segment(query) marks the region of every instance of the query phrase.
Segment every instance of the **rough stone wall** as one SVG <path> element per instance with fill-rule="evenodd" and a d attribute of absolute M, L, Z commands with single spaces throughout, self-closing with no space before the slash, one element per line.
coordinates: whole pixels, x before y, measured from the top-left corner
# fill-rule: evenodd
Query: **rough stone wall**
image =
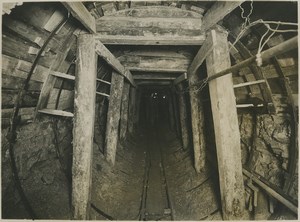
<path fill-rule="evenodd" d="M 69 184 L 64 171 L 70 172 L 72 153 L 72 121 L 69 119 L 58 119 L 56 137 L 54 133 L 52 119 L 48 117 L 43 117 L 41 121 L 34 122 L 29 124 L 19 126 L 17 130 L 17 137 L 14 149 L 15 158 L 20 180 L 26 195 L 30 203 L 38 218 L 43 219 L 68 219 L 70 210 L 69 207 Z M 3 218 L 30 218 L 25 209 L 18 193 L 15 187 L 10 164 L 10 160 L 8 148 L 8 142 L 6 138 L 7 129 L 2 129 L 2 214 Z M 60 159 L 58 157 L 58 151 Z"/>
<path fill-rule="evenodd" d="M 241 136 L 241 145 L 242 149 L 243 165 L 260 175 L 272 184 L 283 190 L 283 188 L 285 181 L 285 176 L 288 172 L 292 142 L 294 136 L 292 130 L 294 124 L 290 115 L 286 113 L 284 115 L 283 113 L 275 115 L 262 114 L 256 115 L 254 114 L 244 113 L 239 115 L 239 119 Z M 295 199 L 298 195 L 297 186 L 293 186 L 293 190 L 288 194 Z M 294 179 L 294 183 L 297 183 L 297 172 Z"/>

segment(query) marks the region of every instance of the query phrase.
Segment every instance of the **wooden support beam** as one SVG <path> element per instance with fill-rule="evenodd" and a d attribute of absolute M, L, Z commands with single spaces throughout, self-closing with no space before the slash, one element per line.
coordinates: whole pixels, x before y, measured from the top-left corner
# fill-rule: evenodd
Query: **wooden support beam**
<path fill-rule="evenodd" d="M 190 96 L 191 112 L 191 120 L 193 140 L 194 156 L 194 163 L 195 169 L 199 174 L 204 168 L 206 160 L 206 154 L 205 147 L 206 145 L 204 131 L 205 133 L 204 124 L 204 113 L 203 102 L 200 97 L 200 92 L 192 89 L 189 92 Z M 189 86 L 193 86 L 200 81 L 200 76 L 198 70 L 201 65 L 213 48 L 213 43 L 211 38 L 207 38 L 199 50 L 191 64 L 189 68 L 187 74 L 188 76 Z"/>
<path fill-rule="evenodd" d="M 60 52 L 59 51 L 56 58 L 53 62 L 54 65 L 48 71 L 48 75 L 43 84 L 40 95 L 38 103 L 36 109 L 36 118 L 38 113 L 38 110 L 46 108 L 50 95 L 51 91 L 55 85 L 57 78 L 56 76 L 50 74 L 52 70 L 53 71 L 57 71 L 63 73 L 67 72 L 68 68 L 69 68 L 69 64 L 66 65 L 65 60 L 68 55 L 69 51 L 76 42 L 76 38 L 73 35 L 74 30 L 72 29 L 66 37 L 69 40 L 63 46 Z"/>
<path fill-rule="evenodd" d="M 124 84 L 122 96 L 121 114 L 120 129 L 120 139 L 125 139 L 127 131 L 128 121 L 128 116 L 129 102 L 130 88 L 130 84 L 129 84 L 126 82 L 124 82 Z"/>
<path fill-rule="evenodd" d="M 134 123 L 135 113 L 136 97 L 136 89 L 132 87 L 130 89 L 129 107 L 129 113 L 128 130 L 131 135 L 134 131 Z"/>
<path fill-rule="evenodd" d="M 122 75 L 134 86 L 135 86 L 135 83 L 133 78 L 131 72 L 124 67 L 106 47 L 98 40 L 96 42 L 96 53 L 101 57 L 110 65 L 111 65 L 114 70 Z"/>
<path fill-rule="evenodd" d="M 108 45 L 162 45 L 174 45 L 178 46 L 181 45 L 186 46 L 193 45 L 198 46 L 202 45 L 205 40 L 205 36 L 201 35 L 196 37 L 187 36 L 183 38 L 181 37 L 167 36 L 169 37 L 161 36 L 157 37 L 153 36 L 150 37 L 146 36 L 135 36 L 133 39 L 132 36 L 113 35 L 95 34 L 95 38 L 101 41 L 103 44 Z"/>
<path fill-rule="evenodd" d="M 187 101 L 184 93 L 180 93 L 182 94 L 178 94 L 179 112 L 180 118 L 181 132 L 181 136 L 183 145 L 183 149 L 187 150 L 189 145 L 189 141 L 188 126 L 187 115 L 188 117 L 187 108 Z M 183 83 L 177 85 L 179 91 L 183 91 L 184 87 L 183 88 Z"/>
<path fill-rule="evenodd" d="M 245 1 L 218 1 L 214 3 L 214 4 L 205 14 L 203 18 L 203 24 L 202 28 L 203 32 L 205 32 L 210 29 L 220 21 L 227 15 L 231 12 L 243 2 Z"/>
<path fill-rule="evenodd" d="M 254 81 L 242 83 L 234 85 L 233 84 L 233 88 L 245 87 L 246 86 L 257 84 L 264 83 L 267 81 L 265 80 L 256 80 L 258 81 Z"/>
<path fill-rule="evenodd" d="M 140 113 L 141 103 L 142 95 L 140 91 L 138 89 L 137 91 L 136 100 L 136 105 L 135 116 L 136 116 L 135 121 L 135 125 L 137 128 L 140 120 Z"/>
<path fill-rule="evenodd" d="M 230 74 L 209 82 L 209 86 L 211 105 L 213 117 L 218 162 L 219 180 L 223 219 L 228 220 L 241 219 L 243 215 L 245 206 L 244 195 L 244 188 L 242 171 L 241 152 L 240 137 L 237 113 L 232 79 L 232 75 Z M 207 56 L 206 63 L 208 77 L 231 66 L 229 50 L 227 42 L 227 33 L 219 30 L 211 30 L 209 34 L 208 38 L 212 40 L 214 47 L 212 52 Z"/>
<path fill-rule="evenodd" d="M 127 68 L 132 71 L 156 72 L 166 72 L 170 73 L 177 72 L 186 72 L 189 65 L 191 61 L 191 57 L 185 56 L 181 54 L 177 53 L 173 53 L 159 55 L 160 50 L 153 51 L 152 54 L 145 50 L 145 52 L 141 51 L 136 51 L 135 55 L 133 51 L 131 54 L 126 54 L 118 57 L 119 61 Z M 165 52 L 161 50 L 162 53 Z"/>
<path fill-rule="evenodd" d="M 95 19 L 89 12 L 83 4 L 82 2 L 61 2 L 77 20 L 81 22 L 86 29 L 89 30 L 90 33 L 96 33 L 96 24 Z"/>
<path fill-rule="evenodd" d="M 157 7 L 143 7 L 135 8 L 133 12 L 132 9 L 124 10 L 115 13 L 109 16 L 104 16 L 98 19 L 97 20 L 97 37 L 105 44 L 141 45 L 201 45 L 206 36 L 201 33 L 202 19 L 202 15 L 197 13 L 185 10 L 169 8 L 155 6 Z"/>
<path fill-rule="evenodd" d="M 200 173 L 204 168 L 206 163 L 206 149 L 205 151 L 206 144 L 205 137 L 204 112 L 203 101 L 201 100 L 200 91 L 191 89 L 189 92 L 190 97 L 191 111 L 191 118 L 192 132 L 193 138 L 194 160 L 194 165 L 196 172 Z M 192 85 L 199 81 L 200 81 L 199 75 L 198 73 L 190 74 L 189 85 Z"/>
<path fill-rule="evenodd" d="M 46 109 L 42 109 L 38 111 L 38 112 L 51 115 L 59 116 L 68 117 L 72 117 L 74 116 L 73 113 L 64 111 L 62 110 L 58 110 Z"/>
<path fill-rule="evenodd" d="M 173 84 L 176 85 L 187 79 L 187 73 L 186 72 L 184 73 L 178 77 L 174 80 Z"/>
<path fill-rule="evenodd" d="M 133 78 L 136 80 L 147 80 L 151 79 L 164 80 L 173 80 L 177 78 L 180 74 L 170 73 L 150 73 L 142 72 L 138 72 L 133 74 Z"/>
<path fill-rule="evenodd" d="M 74 117 L 73 140 L 73 154 L 72 177 L 72 197 L 73 219 L 82 220 L 88 220 L 90 207 L 91 186 L 92 174 L 91 176 L 92 166 L 93 140 L 94 132 L 95 104 L 96 77 L 97 73 L 96 69 L 97 63 L 95 51 L 95 43 L 93 35 L 88 34 L 78 36 L 78 45 L 77 54 L 76 71 L 75 92 L 74 111 L 75 109 Z"/>
<path fill-rule="evenodd" d="M 172 100 L 172 96 L 170 92 L 168 95 L 168 99 L 169 115 L 169 125 L 171 130 L 175 130 L 175 119 L 174 114 Z"/>
<path fill-rule="evenodd" d="M 120 116 L 122 95 L 124 82 L 124 77 L 113 71 L 112 75 L 109 105 L 107 115 L 106 133 L 105 146 L 105 152 L 106 160 L 112 164 L 113 166 L 115 163 L 115 159 L 117 147 L 118 137 L 119 124 Z"/>
<path fill-rule="evenodd" d="M 137 83 L 135 84 L 140 85 L 171 85 L 172 81 L 170 80 L 163 80 L 165 81 L 159 80 L 140 80 L 135 82 Z"/>
<path fill-rule="evenodd" d="M 174 116 L 175 128 L 176 134 L 179 139 L 181 136 L 181 128 L 180 124 L 179 109 L 178 100 L 176 99 L 178 99 L 175 91 L 175 87 L 173 86 L 171 90 L 172 90 L 172 95 L 171 93 L 173 108 Z"/>

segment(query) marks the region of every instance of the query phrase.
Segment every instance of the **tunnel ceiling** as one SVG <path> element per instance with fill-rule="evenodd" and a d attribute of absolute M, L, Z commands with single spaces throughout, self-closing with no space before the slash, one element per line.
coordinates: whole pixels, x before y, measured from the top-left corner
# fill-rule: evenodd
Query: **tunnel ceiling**
<path fill-rule="evenodd" d="M 139 85 L 165 85 L 170 84 L 183 73 L 187 71 L 200 47 L 205 39 L 203 32 L 203 17 L 211 8 L 216 1 L 148 1 L 144 2 L 93 2 L 84 4 L 96 20 L 97 36 L 121 62 L 126 67 L 132 72 L 134 78 Z M 297 22 L 297 6 L 296 2 L 257 2 L 244 2 L 221 20 L 217 23 L 225 28 L 229 33 L 229 39 L 232 44 L 240 32 L 245 21 L 242 17 L 248 15 L 252 22 L 260 19 L 272 21 Z M 231 50 L 232 64 L 236 63 L 242 58 L 239 54 L 241 46 L 246 48 L 253 56 L 257 52 L 259 40 L 265 32 L 263 25 L 258 25 L 248 30 L 240 40 L 239 45 Z M 280 61 L 288 75 L 296 72 L 297 59 L 294 59 L 297 55 L 289 53 L 283 56 Z M 295 33 L 279 33 L 274 36 L 274 44 L 289 38 L 295 35 Z M 246 73 L 251 74 L 251 70 L 244 69 L 239 72 L 233 73 L 234 83 L 240 83 L 246 80 L 241 77 L 241 73 Z M 276 71 L 272 64 L 266 68 L 265 74 L 267 78 L 273 78 L 277 76 Z M 251 81 L 250 77 L 246 81 Z M 273 84 L 275 88 L 277 84 Z"/>

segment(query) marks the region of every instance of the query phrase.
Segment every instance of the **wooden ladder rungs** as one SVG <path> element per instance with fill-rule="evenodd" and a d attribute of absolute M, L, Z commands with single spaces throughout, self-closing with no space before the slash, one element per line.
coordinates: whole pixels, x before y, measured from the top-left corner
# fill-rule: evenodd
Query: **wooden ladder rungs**
<path fill-rule="evenodd" d="M 111 85 L 111 83 L 107 81 L 97 78 L 96 80 L 107 84 L 110 85 Z"/>
<path fill-rule="evenodd" d="M 263 83 L 265 83 L 265 80 L 256 80 L 258 81 L 254 81 L 242 83 L 234 85 L 233 84 L 233 88 L 237 88 L 246 86 L 251 85 Z"/>
<path fill-rule="evenodd" d="M 96 94 L 101 95 L 106 97 L 110 97 L 110 95 L 103 93 L 100 92 L 96 92 Z"/>
<path fill-rule="evenodd" d="M 42 113 L 52 115 L 60 116 L 69 117 L 73 117 L 74 115 L 73 113 L 64 111 L 62 110 L 58 110 L 46 109 L 42 109 L 37 111 L 40 113 Z"/>
<path fill-rule="evenodd" d="M 71 80 L 75 80 L 75 76 L 70 75 L 68 74 L 55 71 L 51 71 L 50 74 L 54 76 L 62 78 Z"/>

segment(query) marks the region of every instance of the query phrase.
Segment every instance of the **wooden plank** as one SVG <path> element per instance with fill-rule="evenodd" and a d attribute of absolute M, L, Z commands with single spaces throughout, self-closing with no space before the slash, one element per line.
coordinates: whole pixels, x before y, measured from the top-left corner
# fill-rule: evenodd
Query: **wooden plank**
<path fill-rule="evenodd" d="M 209 81 L 209 88 L 215 135 L 218 164 L 220 190 L 223 219 L 228 220 L 241 219 L 243 215 L 245 207 L 244 194 L 244 188 L 242 170 L 240 136 L 238 121 L 235 98 L 233 87 L 232 76 L 231 74 Z M 213 75 L 231 66 L 229 50 L 227 42 L 227 33 L 219 30 L 211 30 L 208 37 L 212 39 L 214 47 L 213 51 L 207 56 L 206 63 L 208 77 Z"/>
<path fill-rule="evenodd" d="M 68 40 L 64 46 L 61 50 L 57 55 L 56 59 L 53 61 L 53 65 L 52 70 L 49 69 L 47 78 L 44 82 L 41 92 L 38 104 L 37 105 L 37 110 L 44 109 L 47 105 L 50 94 L 51 91 L 55 84 L 57 78 L 54 76 L 50 74 L 51 70 L 63 73 L 67 71 L 68 67 L 63 63 L 68 55 L 69 51 L 72 47 L 76 40 L 75 36 L 73 36 L 73 31 L 75 30 L 70 30 L 70 31 L 66 37 L 66 40 Z"/>
<path fill-rule="evenodd" d="M 59 110 L 45 109 L 40 109 L 42 110 L 38 110 L 38 112 L 46 114 L 58 116 L 69 117 L 73 117 L 74 115 L 73 113 L 64 111 L 63 110 Z"/>
<path fill-rule="evenodd" d="M 126 82 L 124 82 L 124 84 L 122 96 L 121 114 L 120 129 L 120 139 L 125 139 L 126 137 L 128 122 L 128 114 L 129 102 L 130 86 L 131 85 Z"/>
<path fill-rule="evenodd" d="M 107 81 L 97 78 L 96 80 L 103 83 L 110 85 L 111 85 L 111 83 Z"/>
<path fill-rule="evenodd" d="M 100 92 L 96 92 L 96 94 L 101 95 L 106 97 L 110 97 L 110 95 L 103 93 Z"/>
<path fill-rule="evenodd" d="M 73 219 L 85 220 L 89 219 L 91 183 L 92 177 L 91 173 L 92 165 L 93 143 L 95 111 L 95 98 L 97 67 L 97 61 L 94 49 L 95 47 L 94 35 L 88 34 L 78 36 L 78 47 L 77 51 L 75 91 L 74 112 L 73 144 L 73 154 L 72 177 L 72 197 Z"/>
<path fill-rule="evenodd" d="M 172 35 L 183 36 L 196 36 L 201 34 L 202 20 L 198 18 L 158 18 L 156 17 L 142 18 L 122 17 L 116 16 L 104 16 L 96 20 L 96 26 L 97 32 L 102 34 L 111 35 L 148 36 L 168 36 Z"/>
<path fill-rule="evenodd" d="M 189 79 L 193 77 L 203 62 L 206 58 L 208 54 L 212 51 L 213 45 L 211 39 L 206 39 L 205 41 L 197 53 L 190 66 L 189 66 L 187 74 L 188 74 Z"/>
<path fill-rule="evenodd" d="M 21 42 L 18 38 L 11 36 L 11 34 L 2 33 L 2 53 L 8 56 L 14 57 L 28 62 L 33 63 L 36 57 L 36 55 L 28 53 L 30 47 L 34 47 L 36 45 L 28 42 L 22 41 Z M 52 62 L 56 57 L 56 55 L 50 51 L 45 54 L 46 55 L 41 57 L 38 64 L 48 68 L 51 66 Z"/>
<path fill-rule="evenodd" d="M 141 81 L 137 81 L 136 84 L 139 85 L 171 85 L 172 83 L 172 81 L 168 81 L 154 80 L 139 80 Z"/>
<path fill-rule="evenodd" d="M 187 104 L 188 106 L 186 99 L 185 94 L 181 93 L 182 94 L 178 94 L 179 111 L 180 119 L 181 131 L 181 135 L 183 147 L 183 149 L 187 150 L 189 146 L 189 141 L 188 126 L 187 115 L 188 117 L 187 108 Z M 177 85 L 179 91 L 183 91 L 184 88 L 182 83 Z"/>
<path fill-rule="evenodd" d="M 256 80 L 258 81 L 254 81 L 242 83 L 234 85 L 233 84 L 233 88 L 245 87 L 246 86 L 257 84 L 264 83 L 267 81 L 265 80 Z"/>
<path fill-rule="evenodd" d="M 220 21 L 227 15 L 231 12 L 243 2 L 244 2 L 244 0 L 240 1 L 219 1 L 215 2 L 213 6 L 206 12 L 203 18 L 203 28 L 202 26 L 203 32 L 204 32 L 210 29 Z"/>
<path fill-rule="evenodd" d="M 110 65 L 111 65 L 113 69 L 122 75 L 134 86 L 135 86 L 135 84 L 132 75 L 129 70 L 128 70 L 120 63 L 118 59 L 116 59 L 114 55 L 98 40 L 97 39 L 95 49 L 97 54 L 102 58 Z"/>
<path fill-rule="evenodd" d="M 171 130 L 175 130 L 175 119 L 174 114 L 172 101 L 172 97 L 171 93 L 168 93 L 168 106 L 169 110 L 168 108 L 169 112 L 169 125 Z"/>
<path fill-rule="evenodd" d="M 38 29 L 31 25 L 23 21 L 19 20 L 13 19 L 10 17 L 4 17 L 3 20 L 3 27 L 5 27 L 21 36 L 25 39 L 40 46 L 45 42 L 49 34 L 46 30 Z M 49 42 L 47 46 L 47 50 L 50 49 L 55 52 L 61 46 L 59 41 L 54 36 L 53 39 Z"/>
<path fill-rule="evenodd" d="M 260 88 L 263 98 L 266 102 L 270 104 L 268 107 L 268 111 L 273 114 L 276 113 L 276 109 L 274 105 L 274 101 L 272 96 L 272 92 L 270 87 L 260 67 L 256 66 L 256 64 L 250 64 L 249 67 L 251 71 L 254 75 L 256 79 L 261 79 L 265 80 L 265 84 L 260 86 Z M 238 41 L 235 46 L 239 51 L 243 58 L 246 59 L 250 58 L 252 55 L 250 51 L 244 46 L 242 42 Z"/>
<path fill-rule="evenodd" d="M 128 69 L 131 71 L 162 72 L 186 72 L 188 67 L 191 63 L 191 59 L 186 57 L 181 58 L 175 57 L 169 57 L 165 56 L 161 57 L 160 55 L 153 56 L 137 55 L 123 55 L 119 57 L 118 56 L 119 61 Z"/>
<path fill-rule="evenodd" d="M 205 149 L 206 143 L 204 134 L 205 130 L 204 125 L 204 113 L 203 102 L 201 101 L 200 92 L 193 89 L 189 91 L 191 108 L 191 120 L 193 141 L 194 157 L 194 165 L 196 172 L 200 173 L 205 167 L 206 153 Z M 187 73 L 189 84 L 189 86 L 193 86 L 200 81 L 200 76 L 197 71 L 213 48 L 213 43 L 211 38 L 207 38 L 197 53 L 189 68 Z"/>
<path fill-rule="evenodd" d="M 111 83 L 112 83 L 110 91 L 110 98 L 107 115 L 106 131 L 105 146 L 105 151 L 104 149 L 106 160 L 113 165 L 115 164 L 115 159 L 117 150 L 118 136 L 119 125 L 121 104 L 122 96 L 124 81 L 124 77 L 113 71 L 112 76 Z"/>
<path fill-rule="evenodd" d="M 62 2 L 62 3 L 71 13 L 74 17 L 82 23 L 84 27 L 92 33 L 96 33 L 96 23 L 94 18 L 85 7 L 82 2 Z"/>
<path fill-rule="evenodd" d="M 75 80 L 75 76 L 73 76 L 69 74 L 64 73 L 55 71 L 51 71 L 50 74 L 57 77 L 71 80 Z"/>
<path fill-rule="evenodd" d="M 129 107 L 129 114 L 128 127 L 128 131 L 131 135 L 134 131 L 134 122 L 135 114 L 134 110 L 135 112 L 136 98 L 136 89 L 132 87 L 130 89 Z"/>
<path fill-rule="evenodd" d="M 202 18 L 202 15 L 198 13 L 192 11 L 179 9 L 180 8 L 160 6 L 143 7 L 139 6 L 138 8 L 131 5 L 131 8 L 126 10 L 120 10 L 113 15 L 118 16 L 126 16 L 136 18 L 145 18 L 149 17 L 166 18 L 198 18 Z M 131 2 L 132 4 L 135 2 Z"/>
<path fill-rule="evenodd" d="M 133 74 L 133 78 L 136 80 L 146 80 L 153 79 L 168 80 L 172 80 L 176 79 L 179 75 L 180 74 L 174 73 L 152 73 L 142 72 L 138 72 Z"/>
<path fill-rule="evenodd" d="M 119 35 L 108 35 L 99 33 L 94 35 L 97 40 L 100 40 L 103 44 L 108 45 L 177 45 L 175 46 L 184 45 L 195 45 L 199 46 L 202 45 L 205 40 L 205 36 L 204 35 L 192 36 L 182 36 L 178 37 L 173 35 L 167 36 L 139 36 Z"/>
<path fill-rule="evenodd" d="M 191 113 L 191 117 L 192 133 L 193 139 L 194 161 L 194 165 L 196 172 L 200 173 L 204 168 L 206 163 L 206 150 L 205 152 L 206 144 L 205 136 L 204 134 L 205 130 L 204 119 L 205 121 L 204 112 L 203 102 L 201 99 L 200 91 L 198 90 L 190 90 L 189 93 L 190 97 Z M 192 85 L 201 80 L 200 79 L 198 73 L 194 73 L 193 75 L 190 75 L 189 81 L 189 85 Z"/>
<path fill-rule="evenodd" d="M 173 85 L 171 90 L 172 92 L 172 94 L 171 94 L 173 109 L 174 114 L 175 130 L 176 134 L 179 139 L 181 136 L 181 128 L 180 123 L 179 110 L 178 112 L 179 108 L 178 99 L 175 91 L 175 87 Z"/>
<path fill-rule="evenodd" d="M 187 79 L 187 73 L 186 72 L 184 73 L 178 77 L 174 80 L 173 84 L 176 85 Z"/>

